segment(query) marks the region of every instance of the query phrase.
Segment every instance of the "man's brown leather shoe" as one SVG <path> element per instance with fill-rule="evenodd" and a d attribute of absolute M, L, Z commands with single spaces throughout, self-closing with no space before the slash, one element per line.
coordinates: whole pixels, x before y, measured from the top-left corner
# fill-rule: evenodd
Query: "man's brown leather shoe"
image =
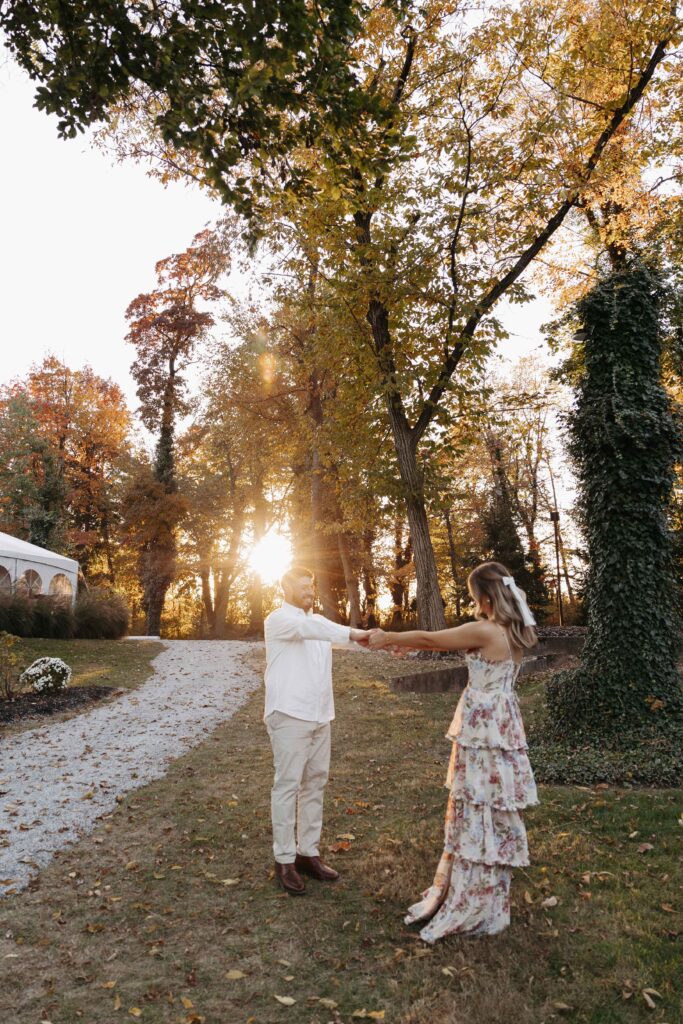
<path fill-rule="evenodd" d="M 297 854 L 295 862 L 296 869 L 300 872 L 308 875 L 320 881 L 325 881 L 330 882 L 335 881 L 340 877 L 338 872 L 329 866 L 324 864 L 319 857 L 310 857 Z"/>
<path fill-rule="evenodd" d="M 301 895 L 305 893 L 305 885 L 297 871 L 295 865 L 290 863 L 286 864 L 275 862 L 275 872 L 276 878 L 280 886 L 287 892 L 292 895 Z"/>

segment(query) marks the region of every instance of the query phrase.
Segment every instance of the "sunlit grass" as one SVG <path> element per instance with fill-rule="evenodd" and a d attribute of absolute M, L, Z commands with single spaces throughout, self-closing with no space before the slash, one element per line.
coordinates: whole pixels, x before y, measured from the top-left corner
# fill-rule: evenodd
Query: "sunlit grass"
<path fill-rule="evenodd" d="M 533 866 L 514 873 L 512 927 L 498 937 L 476 940 L 451 938 L 430 950 L 401 922 L 406 907 L 430 881 L 441 847 L 448 745 L 443 735 L 453 713 L 454 695 L 393 695 L 384 686 L 395 665 L 389 658 L 337 653 L 333 761 L 326 806 L 327 857 L 343 872 L 339 884 L 323 886 L 310 881 L 307 897 L 292 900 L 273 884 L 269 808 L 272 765 L 260 694 L 194 751 L 174 763 L 166 777 L 132 793 L 92 836 L 65 852 L 43 873 L 34 890 L 5 901 L 0 957 L 6 972 L 0 1003 L 6 1018 L 24 1024 L 47 1018 L 55 1024 L 101 1024 L 133 1018 L 129 1010 L 139 1008 L 142 1022 L 225 1024 L 355 1024 L 354 1011 L 383 1012 L 386 1024 L 532 1024 L 566 1019 L 594 1024 L 681 1024 L 681 957 L 680 792 L 542 786 L 541 805 L 526 812 Z M 523 683 L 525 711 L 538 695 L 533 679 Z M 346 852 L 329 853 L 339 835 L 353 836 Z M 296 1000 L 290 1007 L 277 1002 L 275 995 Z"/>

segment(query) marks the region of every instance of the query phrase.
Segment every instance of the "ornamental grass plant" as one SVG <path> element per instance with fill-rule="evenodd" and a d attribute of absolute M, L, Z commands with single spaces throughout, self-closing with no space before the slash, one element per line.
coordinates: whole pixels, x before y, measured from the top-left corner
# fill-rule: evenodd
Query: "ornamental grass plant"
<path fill-rule="evenodd" d="M 105 590 L 91 590 L 79 595 L 74 607 L 70 601 L 45 595 L 29 598 L 18 594 L 0 597 L 0 630 L 19 637 L 68 640 L 73 639 L 119 639 L 127 633 L 129 617 L 126 603 L 120 595 Z"/>

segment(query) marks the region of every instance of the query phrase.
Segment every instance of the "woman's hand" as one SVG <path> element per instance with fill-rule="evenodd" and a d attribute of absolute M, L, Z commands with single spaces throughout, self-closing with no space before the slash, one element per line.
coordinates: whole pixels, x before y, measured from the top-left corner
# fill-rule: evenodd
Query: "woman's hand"
<path fill-rule="evenodd" d="M 386 633 L 380 628 L 376 628 L 371 630 L 369 635 L 368 644 L 371 650 L 380 650 L 390 645 L 391 643 L 390 635 Z"/>

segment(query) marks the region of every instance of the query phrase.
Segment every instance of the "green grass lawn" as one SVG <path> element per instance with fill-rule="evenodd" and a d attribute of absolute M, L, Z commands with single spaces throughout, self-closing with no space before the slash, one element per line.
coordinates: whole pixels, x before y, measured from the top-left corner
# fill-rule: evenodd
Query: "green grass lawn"
<path fill-rule="evenodd" d="M 407 907 L 430 882 L 441 849 L 448 745 L 443 736 L 453 712 L 454 695 L 393 695 L 385 685 L 391 659 L 371 655 L 335 653 L 337 719 L 333 734 L 333 763 L 326 804 L 325 855 L 343 873 L 339 884 L 324 886 L 310 881 L 306 897 L 290 898 L 273 883 L 269 809 L 272 764 L 260 693 L 201 745 L 174 763 L 166 777 L 130 794 L 91 836 L 61 853 L 29 890 L 2 902 L 0 1011 L 15 1024 L 140 1021 L 150 1024 L 353 1024 L 357 1020 L 383 1020 L 389 1024 L 534 1024 L 562 1020 L 600 1024 L 683 1023 L 681 820 L 681 791 L 540 787 L 541 805 L 526 812 L 532 867 L 514 872 L 512 926 L 500 936 L 479 939 L 451 938 L 430 949 L 401 921 Z M 529 717 L 541 688 L 534 678 L 521 684 Z"/>
<path fill-rule="evenodd" d="M 77 639 L 73 640 L 17 639 L 14 650 L 18 657 L 22 669 L 38 658 L 47 656 L 60 658 L 72 668 L 71 686 L 102 685 L 121 687 L 128 689 L 134 689 L 151 674 L 149 663 L 164 648 L 161 643 L 152 641 L 104 640 Z"/>
<path fill-rule="evenodd" d="M 150 663 L 165 647 L 159 642 L 150 642 L 78 639 L 74 640 L 17 639 L 13 649 L 19 660 L 19 667 L 21 671 L 38 658 L 46 656 L 62 658 L 72 669 L 71 687 L 94 685 L 134 689 L 146 681 L 154 673 Z M 2 735 L 14 734 L 71 717 L 88 710 L 88 704 L 76 710 L 68 710 L 46 717 L 17 721 L 2 727 Z"/>

